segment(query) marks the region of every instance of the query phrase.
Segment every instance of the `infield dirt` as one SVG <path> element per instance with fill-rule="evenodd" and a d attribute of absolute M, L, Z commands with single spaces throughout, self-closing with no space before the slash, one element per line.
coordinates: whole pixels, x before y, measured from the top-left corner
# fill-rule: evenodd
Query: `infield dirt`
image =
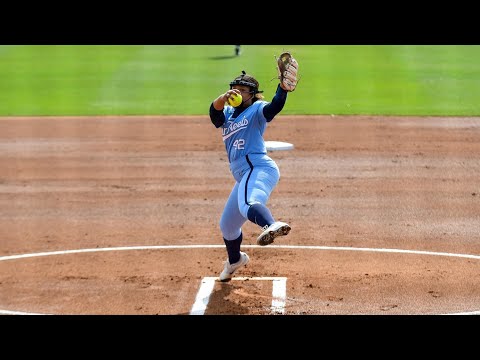
<path fill-rule="evenodd" d="M 218 222 L 233 183 L 220 133 L 206 116 L 186 117 L 175 116 L 113 117 L 28 118 L 0 118 L 0 256 L 60 250 L 149 245 L 223 245 Z M 278 238 L 276 244 L 399 249 L 480 255 L 480 234 L 480 118 L 328 116 L 280 116 L 268 125 L 264 139 L 294 143 L 294 150 L 269 153 L 280 167 L 281 178 L 268 203 L 276 219 L 290 223 L 292 230 L 288 236 Z M 246 268 L 239 270 L 237 276 L 287 276 L 286 314 L 430 314 L 480 311 L 480 260 L 430 255 L 307 249 L 281 249 L 269 246 L 244 249 L 252 259 Z M 219 275 L 226 257 L 225 248 L 120 251 L 84 253 L 0 261 L 0 310 L 58 314 L 189 314 L 202 278 Z M 271 281 L 234 281 L 216 285 L 205 314 L 270 314 Z M 244 245 L 254 245 L 260 229 L 247 221 L 244 227 Z"/>

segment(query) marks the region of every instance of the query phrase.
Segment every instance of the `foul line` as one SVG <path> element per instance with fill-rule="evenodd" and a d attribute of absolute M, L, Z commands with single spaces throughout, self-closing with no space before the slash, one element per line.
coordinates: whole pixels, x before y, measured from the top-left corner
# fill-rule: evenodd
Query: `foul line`
<path fill-rule="evenodd" d="M 257 245 L 242 245 L 243 248 L 261 248 L 266 250 L 277 249 L 302 249 L 323 250 L 346 251 L 360 251 L 369 252 L 392 253 L 411 254 L 437 256 L 452 257 L 480 260 L 480 255 L 449 253 L 414 250 L 379 248 L 338 247 L 325 246 L 291 245 L 271 245 L 266 247 Z M 135 246 L 121 247 L 99 248 L 93 248 L 70 250 L 56 251 L 24 254 L 1 256 L 0 261 L 4 261 L 28 258 L 47 256 L 71 254 L 95 252 L 120 251 L 165 249 L 198 249 L 219 248 L 224 249 L 224 245 L 158 245 L 156 246 Z M 33 314 L 37 315 L 36 313 L 32 313 L 3 310 L 0 309 L 0 314 L 23 314 L 21 315 Z M 466 312 L 447 314 L 440 314 L 443 315 L 480 315 L 480 310 L 478 311 Z M 205 294 L 208 289 L 205 290 Z"/>

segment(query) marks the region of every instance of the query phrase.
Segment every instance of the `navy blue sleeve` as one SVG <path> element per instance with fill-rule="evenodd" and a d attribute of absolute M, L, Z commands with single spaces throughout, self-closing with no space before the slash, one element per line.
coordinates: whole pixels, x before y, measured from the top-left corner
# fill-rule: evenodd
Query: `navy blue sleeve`
<path fill-rule="evenodd" d="M 268 123 L 269 122 L 283 109 L 283 108 L 285 104 L 288 92 L 280 87 L 278 84 L 276 92 L 271 102 L 264 107 L 263 109 L 263 113 Z"/>
<path fill-rule="evenodd" d="M 225 116 L 223 112 L 223 110 L 216 110 L 213 105 L 213 103 L 212 101 L 209 112 L 210 118 L 215 127 L 218 128 L 224 124 L 225 120 Z"/>

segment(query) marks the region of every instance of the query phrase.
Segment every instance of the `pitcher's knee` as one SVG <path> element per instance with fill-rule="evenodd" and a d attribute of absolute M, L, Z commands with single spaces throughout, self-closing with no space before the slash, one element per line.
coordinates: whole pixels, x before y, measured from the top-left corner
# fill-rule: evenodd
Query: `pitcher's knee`
<path fill-rule="evenodd" d="M 220 221 L 220 228 L 222 235 L 225 239 L 230 240 L 236 239 L 240 236 L 241 232 L 241 229 L 237 227 L 234 227 L 226 221 Z"/>
<path fill-rule="evenodd" d="M 239 205 L 239 210 L 242 215 L 244 218 L 248 218 L 248 213 L 250 206 L 254 203 L 258 203 L 260 202 L 256 201 L 255 202 L 247 204 L 245 203 Z"/>

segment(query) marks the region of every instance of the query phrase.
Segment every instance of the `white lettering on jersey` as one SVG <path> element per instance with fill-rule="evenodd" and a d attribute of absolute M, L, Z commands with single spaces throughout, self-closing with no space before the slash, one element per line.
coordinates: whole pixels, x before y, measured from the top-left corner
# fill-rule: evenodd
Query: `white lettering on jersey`
<path fill-rule="evenodd" d="M 230 121 L 228 122 L 229 124 L 227 127 L 223 128 L 223 134 L 222 132 L 223 141 L 227 140 L 230 137 L 234 134 L 244 129 L 248 126 L 248 122 L 249 123 L 247 118 L 243 118 L 242 120 L 238 122 L 234 122 Z"/>
<path fill-rule="evenodd" d="M 238 139 L 233 143 L 233 147 L 234 147 L 241 150 L 244 149 L 245 141 L 244 139 Z"/>

